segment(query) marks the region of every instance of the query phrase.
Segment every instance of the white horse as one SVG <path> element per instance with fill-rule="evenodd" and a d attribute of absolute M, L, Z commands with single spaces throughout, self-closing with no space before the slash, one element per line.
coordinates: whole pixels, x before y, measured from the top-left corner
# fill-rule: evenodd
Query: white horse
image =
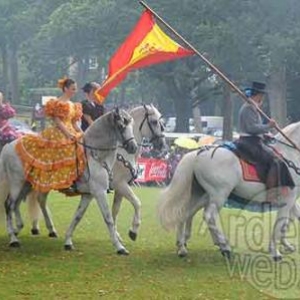
<path fill-rule="evenodd" d="M 207 224 L 214 243 L 218 246 L 224 256 L 230 257 L 231 249 L 222 229 L 217 224 L 216 220 L 224 203 L 232 193 L 242 198 L 261 203 L 266 202 L 266 190 L 264 184 L 257 182 L 247 182 L 243 179 L 241 167 L 239 160 L 234 153 L 225 148 L 211 149 L 206 148 L 202 151 L 196 150 L 185 155 L 178 165 L 173 178 L 169 186 L 162 192 L 158 206 L 158 212 L 160 220 L 163 226 L 168 229 L 177 228 L 177 238 L 178 256 L 184 256 L 187 254 L 186 243 L 190 236 L 191 232 L 192 218 L 199 209 L 204 208 L 203 218 Z M 300 218 L 300 210 L 299 205 L 295 202 L 300 193 L 298 187 L 300 183 L 300 176 L 294 171 L 298 168 L 290 168 L 296 187 L 289 192 L 283 199 L 285 204 L 284 206 L 279 206 L 269 246 L 269 251 L 275 260 L 280 260 L 282 256 L 277 246 L 277 242 L 281 242 L 286 250 L 290 251 L 294 251 L 295 247 L 286 240 L 286 233 L 289 221 L 295 217 Z M 300 154 L 298 150 L 292 147 L 278 134 L 275 138 L 277 141 L 274 146 L 285 158 L 294 163 L 294 166 L 300 167 Z M 283 129 L 284 133 L 300 148 L 300 122 L 289 125 Z"/>
<path fill-rule="evenodd" d="M 83 215 L 90 201 L 95 197 L 105 222 L 108 228 L 111 240 L 116 249 L 118 254 L 127 254 L 128 252 L 118 237 L 110 210 L 107 203 L 107 191 L 109 183 L 109 179 L 116 157 L 117 149 L 120 144 L 129 153 L 135 153 L 137 150 L 137 144 L 134 138 L 133 129 L 133 119 L 128 113 L 122 110 L 115 109 L 96 120 L 84 134 L 83 139 L 83 145 L 86 151 L 87 163 L 84 173 L 78 180 L 78 188 L 82 193 L 81 200 L 72 222 L 66 236 L 66 245 L 72 248 L 72 242 L 71 237 L 73 231 Z M 22 163 L 15 150 L 16 140 L 3 148 L 0 158 L 0 187 L 1 191 L 0 200 L 0 209 L 5 205 L 7 217 L 7 230 L 10 237 L 10 246 L 15 247 L 19 246 L 19 241 L 12 223 L 12 214 L 14 211 L 19 212 L 19 206 L 21 201 L 31 190 L 31 186 L 25 179 Z M 48 193 L 37 193 L 38 201 L 44 203 Z M 17 218 L 17 233 L 23 226 L 20 214 Z"/>
<path fill-rule="evenodd" d="M 129 154 L 120 149 L 117 155 L 117 160 L 113 169 L 113 175 L 112 186 L 115 190 L 112 208 L 112 215 L 115 222 L 121 206 L 122 198 L 124 197 L 134 206 L 134 214 L 132 222 L 132 227 L 129 231 L 129 236 L 132 240 L 136 240 L 141 220 L 141 202 L 130 186 L 130 182 L 134 180 L 137 175 L 137 162 L 139 151 L 134 155 Z M 164 127 L 162 120 L 162 115 L 153 105 L 149 106 L 144 105 L 137 107 L 130 111 L 130 114 L 134 120 L 134 136 L 139 146 L 141 146 L 144 138 L 153 144 L 154 148 L 161 151 L 166 145 L 164 134 L 163 135 Z"/>
<path fill-rule="evenodd" d="M 139 150 L 142 145 L 143 138 L 146 138 L 149 142 L 153 143 L 154 148 L 160 150 L 164 148 L 166 144 L 163 132 L 164 130 L 161 113 L 152 105 L 140 105 L 129 112 L 134 121 L 134 125 L 133 130 L 135 139 L 138 145 L 138 150 L 135 154 L 131 154 L 121 148 L 118 149 L 117 158 L 113 168 L 111 185 L 114 189 L 114 196 L 112 208 L 112 215 L 116 227 L 116 219 L 121 207 L 122 198 L 124 197 L 133 205 L 134 213 L 132 223 L 132 227 L 129 231 L 129 236 L 132 240 L 136 240 L 137 235 L 141 220 L 141 202 L 130 186 L 131 183 L 135 178 L 137 174 L 137 159 L 139 154 Z M 39 216 L 39 210 L 37 206 L 36 196 L 32 196 L 27 199 L 29 206 L 30 215 L 33 220 L 31 234 L 39 234 L 39 228 L 38 224 Z M 57 235 L 45 199 L 45 201 L 40 203 L 42 211 L 50 237 L 56 237 Z M 20 212 L 16 211 L 16 217 L 20 216 Z M 66 244 L 66 249 L 69 249 L 69 243 Z"/>

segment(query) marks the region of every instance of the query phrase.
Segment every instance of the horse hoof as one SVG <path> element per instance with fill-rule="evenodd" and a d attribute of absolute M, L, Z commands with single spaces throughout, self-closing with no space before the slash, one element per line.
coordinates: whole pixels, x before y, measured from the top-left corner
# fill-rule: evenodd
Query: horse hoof
<path fill-rule="evenodd" d="M 14 248 L 19 248 L 20 246 L 20 242 L 16 241 L 12 242 L 9 244 L 9 247 Z"/>
<path fill-rule="evenodd" d="M 274 262 L 278 262 L 282 261 L 282 256 L 278 255 L 280 256 L 274 256 L 273 258 Z"/>
<path fill-rule="evenodd" d="M 129 252 L 124 248 L 117 251 L 118 256 L 119 255 L 129 255 Z"/>
<path fill-rule="evenodd" d="M 39 229 L 31 229 L 31 234 L 34 235 L 39 235 L 40 233 Z"/>
<path fill-rule="evenodd" d="M 288 245 L 290 246 L 285 246 L 284 248 L 285 252 L 289 254 L 290 253 L 292 253 L 296 251 L 296 247 L 293 245 Z"/>
<path fill-rule="evenodd" d="M 227 250 L 221 250 L 221 252 L 222 256 L 226 258 L 227 259 L 231 259 L 231 251 Z"/>
<path fill-rule="evenodd" d="M 177 253 L 177 254 L 179 258 L 183 258 L 187 256 L 188 253 L 187 252 L 183 252 L 181 251 Z"/>
<path fill-rule="evenodd" d="M 131 230 L 129 230 L 129 236 L 132 241 L 135 241 L 137 237 L 137 233 L 136 233 Z"/>
<path fill-rule="evenodd" d="M 74 250 L 74 246 L 72 245 L 64 245 L 64 249 L 67 251 L 71 251 Z"/>
<path fill-rule="evenodd" d="M 51 238 L 57 238 L 58 236 L 56 232 L 50 232 L 48 236 Z"/>

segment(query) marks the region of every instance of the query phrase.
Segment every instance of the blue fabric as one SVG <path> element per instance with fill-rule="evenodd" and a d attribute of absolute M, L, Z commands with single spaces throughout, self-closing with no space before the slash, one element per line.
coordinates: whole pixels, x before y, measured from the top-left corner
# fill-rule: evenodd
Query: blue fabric
<path fill-rule="evenodd" d="M 246 97 L 251 97 L 252 95 L 252 91 L 254 91 L 250 88 L 247 88 L 244 90 Z"/>
<path fill-rule="evenodd" d="M 229 150 L 234 152 L 237 148 L 235 144 L 233 142 L 229 141 L 226 141 L 220 146 L 223 147 Z"/>

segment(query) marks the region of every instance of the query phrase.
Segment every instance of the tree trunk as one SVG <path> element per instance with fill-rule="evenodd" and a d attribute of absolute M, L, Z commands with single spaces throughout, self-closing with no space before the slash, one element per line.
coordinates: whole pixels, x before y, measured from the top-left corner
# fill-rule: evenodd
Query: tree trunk
<path fill-rule="evenodd" d="M 201 119 L 201 112 L 199 104 L 195 104 L 194 106 L 193 104 L 193 110 L 192 108 L 193 113 L 193 117 L 195 130 L 196 133 L 202 133 L 203 131 Z"/>
<path fill-rule="evenodd" d="M 3 90 L 5 97 L 7 97 L 9 89 L 8 84 L 9 80 L 8 65 L 8 59 L 7 48 L 5 44 L 1 49 L 2 58 L 2 62 L 3 80 Z"/>
<path fill-rule="evenodd" d="M 9 53 L 8 58 L 8 65 L 10 78 L 10 92 L 7 96 L 8 100 L 12 103 L 19 103 L 20 101 L 19 81 L 18 64 L 18 57 L 17 53 L 18 51 L 16 47 L 12 46 L 11 46 L 8 52 Z"/>
<path fill-rule="evenodd" d="M 87 56 L 85 59 L 82 59 L 78 60 L 78 70 L 77 77 L 75 78 L 77 82 L 77 84 L 81 87 L 85 84 L 87 80 L 86 79 L 88 74 L 89 64 L 89 60 Z"/>
<path fill-rule="evenodd" d="M 168 89 L 170 96 L 173 100 L 176 117 L 176 123 L 175 132 L 189 132 L 189 99 L 187 95 L 189 95 L 189 93 L 185 91 L 183 87 L 176 83 L 173 76 L 168 76 L 170 77 L 164 77 L 164 80 Z"/>
<path fill-rule="evenodd" d="M 232 125 L 233 107 L 231 95 L 231 92 L 229 86 L 226 84 L 223 89 L 224 96 L 224 100 L 223 105 L 224 103 L 223 114 L 223 136 L 223 140 L 228 140 L 228 141 L 232 140 Z"/>
<path fill-rule="evenodd" d="M 271 74 L 268 80 L 268 96 L 269 100 L 270 112 L 272 118 L 276 120 L 280 127 L 284 127 L 287 123 L 287 112 L 286 89 L 286 71 L 284 66 L 277 71 Z"/>
<path fill-rule="evenodd" d="M 189 124 L 188 105 L 188 99 L 184 98 L 179 92 L 176 98 L 172 98 L 174 99 L 174 103 L 176 115 L 176 125 L 175 132 L 189 132 Z"/>
<path fill-rule="evenodd" d="M 79 71 L 79 61 L 74 57 L 69 57 L 68 62 L 68 76 L 74 80 L 77 80 Z"/>

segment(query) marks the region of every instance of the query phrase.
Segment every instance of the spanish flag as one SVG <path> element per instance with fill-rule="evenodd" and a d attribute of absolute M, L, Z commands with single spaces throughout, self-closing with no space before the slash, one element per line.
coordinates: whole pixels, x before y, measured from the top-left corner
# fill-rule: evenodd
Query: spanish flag
<path fill-rule="evenodd" d="M 131 70 L 145 67 L 167 61 L 176 59 L 194 54 L 194 51 L 184 48 L 178 44 L 162 31 L 155 21 L 153 14 L 149 10 L 144 11 L 134 29 L 123 43 L 114 54 L 109 63 L 108 74 L 107 79 L 102 84 L 102 85 L 95 93 L 99 103 L 103 103 L 110 91 L 122 81 Z"/>

